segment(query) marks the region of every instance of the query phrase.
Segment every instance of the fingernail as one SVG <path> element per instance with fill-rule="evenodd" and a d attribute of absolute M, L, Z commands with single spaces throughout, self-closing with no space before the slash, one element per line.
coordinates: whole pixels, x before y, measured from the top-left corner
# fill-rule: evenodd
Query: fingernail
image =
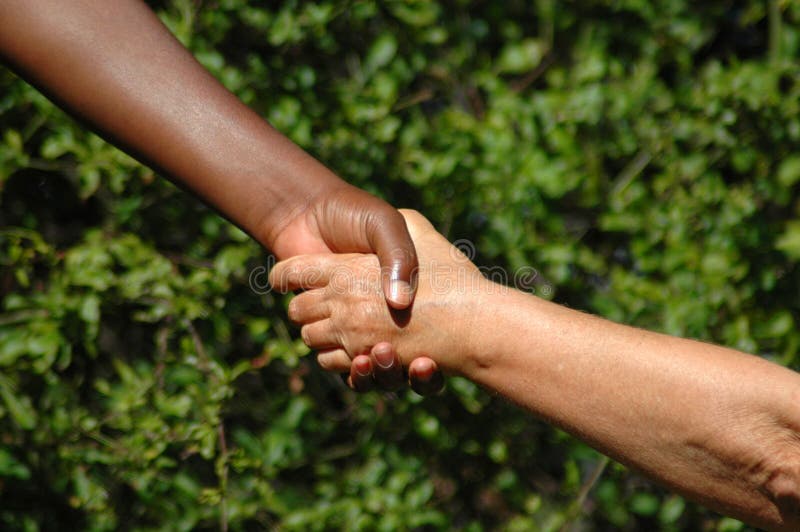
<path fill-rule="evenodd" d="M 411 302 L 412 286 L 407 282 L 398 279 L 390 281 L 390 289 L 389 298 L 395 303 L 404 307 L 408 306 Z"/>
<path fill-rule="evenodd" d="M 376 348 L 373 353 L 377 364 L 383 369 L 387 369 L 392 367 L 394 363 L 394 355 L 392 350 L 390 346 L 381 346 L 383 347 Z"/>
<path fill-rule="evenodd" d="M 360 358 L 354 362 L 356 373 L 360 376 L 366 376 L 370 375 L 371 369 L 370 364 L 370 360 L 365 357 L 364 358 Z"/>
<path fill-rule="evenodd" d="M 431 361 L 425 360 L 416 363 L 414 367 L 414 376 L 424 382 L 426 382 L 430 380 L 434 374 L 435 370 L 434 365 Z"/>

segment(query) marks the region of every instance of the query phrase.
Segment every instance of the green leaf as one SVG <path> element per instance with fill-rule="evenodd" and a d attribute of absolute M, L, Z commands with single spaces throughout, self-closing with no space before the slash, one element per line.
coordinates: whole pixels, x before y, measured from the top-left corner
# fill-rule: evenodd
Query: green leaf
<path fill-rule="evenodd" d="M 660 502 L 658 497 L 652 494 L 646 493 L 636 493 L 629 502 L 631 511 L 637 514 L 647 516 L 652 516 L 659 510 Z"/>
<path fill-rule="evenodd" d="M 90 324 L 95 324 L 99 322 L 100 318 L 100 299 L 95 295 L 88 295 L 82 299 L 80 307 L 80 316 L 82 320 Z"/>
<path fill-rule="evenodd" d="M 792 155 L 783 160 L 778 167 L 777 176 L 779 183 L 787 187 L 794 185 L 800 178 L 800 155 Z"/>
<path fill-rule="evenodd" d="M 531 70 L 537 66 L 541 61 L 545 52 L 545 47 L 542 42 L 535 39 L 526 39 L 520 42 L 507 45 L 501 52 L 496 64 L 497 71 L 501 73 L 523 73 Z"/>
<path fill-rule="evenodd" d="M 659 512 L 659 521 L 664 524 L 674 524 L 681 516 L 685 509 L 685 503 L 684 499 L 678 496 L 671 496 L 664 501 Z"/>
<path fill-rule="evenodd" d="M 786 230 L 776 239 L 775 248 L 783 252 L 789 257 L 796 260 L 800 258 L 800 221 L 792 221 L 787 224 Z"/>
<path fill-rule="evenodd" d="M 10 129 L 5 132 L 4 139 L 5 143 L 11 150 L 17 154 L 22 154 L 23 152 L 24 143 L 21 135 L 17 130 Z"/>
<path fill-rule="evenodd" d="M 744 523 L 735 519 L 727 517 L 723 517 L 719 522 L 717 530 L 720 532 L 737 532 L 742 530 L 746 527 Z"/>
<path fill-rule="evenodd" d="M 384 33 L 375 40 L 365 60 L 365 70 L 368 72 L 374 72 L 387 65 L 394 57 L 397 51 L 398 46 L 396 38 L 392 33 Z"/>
<path fill-rule="evenodd" d="M 404 0 L 394 0 L 388 3 L 389 9 L 394 16 L 409 25 L 420 27 L 431 25 L 435 22 L 440 12 L 440 3 L 429 0 L 416 0 L 411 2 Z"/>
<path fill-rule="evenodd" d="M 7 378 L 0 376 L 0 393 L 12 418 L 22 428 L 26 430 L 31 430 L 36 427 L 37 415 L 33 407 L 30 400 L 27 396 L 17 396 L 11 382 Z"/>
<path fill-rule="evenodd" d="M 8 451 L 0 447 L 0 478 L 4 477 L 9 478 L 15 478 L 23 480 L 30 479 L 31 473 L 27 466 L 17 461 L 13 455 Z"/>

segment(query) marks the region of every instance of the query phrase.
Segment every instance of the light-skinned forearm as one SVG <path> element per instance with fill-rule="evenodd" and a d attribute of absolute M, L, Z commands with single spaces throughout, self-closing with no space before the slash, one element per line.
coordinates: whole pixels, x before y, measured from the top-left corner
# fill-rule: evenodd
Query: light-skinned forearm
<path fill-rule="evenodd" d="M 320 363 L 329 370 L 347 371 L 351 358 L 361 376 L 391 368 L 386 359 L 396 357 L 407 365 L 417 353 L 426 353 L 446 372 L 462 375 L 515 402 L 540 417 L 576 435 L 612 457 L 703 504 L 762 527 L 800 531 L 800 375 L 762 359 L 725 348 L 631 328 L 565 308 L 524 293 L 492 283 L 417 212 L 402 211 L 420 253 L 419 294 L 407 321 L 397 318 L 376 295 L 376 259 L 369 255 L 295 257 L 274 266 L 270 280 L 281 291 L 304 289 L 289 305 L 289 316 L 302 326 L 302 336 L 308 346 L 321 350 Z"/>
<path fill-rule="evenodd" d="M 653 333 L 621 325 L 562 307 L 523 293 L 509 290 L 494 290 L 472 308 L 478 314 L 466 321 L 463 336 L 469 338 L 468 362 L 460 370 L 466 377 L 504 396 L 541 417 L 578 436 L 605 453 L 692 498 L 722 512 L 768 528 L 797 529 L 800 483 L 800 375 L 756 357 L 713 345 Z"/>
<path fill-rule="evenodd" d="M 0 55 L 20 73 L 72 113 L 114 142 L 183 186 L 189 188 L 266 246 L 293 211 L 307 204 L 308 197 L 344 185 L 338 178 L 261 119 L 214 79 L 169 32 L 147 6 L 138 0 L 5 0 L 0 3 Z"/>

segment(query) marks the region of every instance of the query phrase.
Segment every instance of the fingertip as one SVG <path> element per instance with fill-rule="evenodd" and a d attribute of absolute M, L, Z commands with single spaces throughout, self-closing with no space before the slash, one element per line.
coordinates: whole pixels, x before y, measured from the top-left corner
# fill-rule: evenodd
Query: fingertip
<path fill-rule="evenodd" d="M 371 360 L 368 356 L 364 355 L 360 355 L 355 358 L 352 362 L 352 366 L 354 370 L 358 376 L 363 377 L 371 376 L 372 368 Z"/>
<path fill-rule="evenodd" d="M 426 357 L 414 359 L 409 366 L 409 375 L 424 380 L 428 380 L 437 369 L 437 367 L 434 361 Z"/>
<path fill-rule="evenodd" d="M 284 293 L 287 292 L 285 284 L 282 282 L 285 278 L 284 272 L 286 267 L 284 260 L 274 265 L 269 271 L 267 279 L 270 286 L 276 291 L 280 293 Z"/>
<path fill-rule="evenodd" d="M 340 348 L 335 349 L 321 350 L 317 355 L 317 362 L 322 370 L 339 373 L 345 373 L 350 371 L 352 367 L 352 362 L 346 351 Z"/>
<path fill-rule="evenodd" d="M 369 391 L 375 388 L 375 384 L 372 375 L 372 363 L 369 357 L 364 355 L 360 355 L 353 359 L 350 370 L 350 374 L 347 380 L 349 386 L 355 391 L 360 393 Z"/>
<path fill-rule="evenodd" d="M 408 373 L 410 387 L 417 393 L 424 396 L 437 394 L 443 389 L 445 384 L 444 377 L 435 361 L 426 357 L 421 357 L 412 361 L 409 367 Z"/>
<path fill-rule="evenodd" d="M 377 368 L 378 369 L 388 370 L 398 365 L 399 361 L 394 350 L 394 348 L 390 342 L 380 342 L 373 347 L 371 354 Z"/>
<path fill-rule="evenodd" d="M 408 308 L 413 301 L 415 294 L 415 290 L 412 284 L 406 281 L 398 279 L 394 279 L 389 281 L 387 290 L 385 288 L 385 296 L 388 303 L 393 309 L 402 310 Z"/>
<path fill-rule="evenodd" d="M 381 342 L 373 347 L 371 353 L 373 377 L 377 385 L 381 388 L 388 391 L 394 391 L 399 389 L 404 385 L 403 370 L 399 358 L 392 344 L 385 342 Z"/>
<path fill-rule="evenodd" d="M 390 351 L 394 349 L 391 343 L 387 341 L 383 341 L 379 342 L 372 347 L 371 352 L 374 353 L 380 351 L 385 351 L 389 350 Z M 362 356 L 367 356 L 365 355 L 359 355 Z"/>
<path fill-rule="evenodd" d="M 396 309 L 404 309 L 412 304 L 415 293 L 415 280 L 418 267 L 418 259 L 415 247 L 408 230 L 405 220 L 398 211 L 391 209 L 383 219 L 382 223 L 370 239 L 371 246 L 378 256 L 384 278 L 384 293 L 388 304 Z"/>

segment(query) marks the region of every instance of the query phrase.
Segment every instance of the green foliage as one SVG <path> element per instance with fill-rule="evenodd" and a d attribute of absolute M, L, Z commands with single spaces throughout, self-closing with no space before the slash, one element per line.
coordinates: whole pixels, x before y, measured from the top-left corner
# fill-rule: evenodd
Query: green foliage
<path fill-rule="evenodd" d="M 800 239 L 800 108 L 800 8 L 797 2 L 729 2 L 647 1 L 524 2 L 287 0 L 269 3 L 174 0 L 153 3 L 171 29 L 229 89 L 346 179 L 403 206 L 419 208 L 451 239 L 469 238 L 477 244 L 479 262 L 508 269 L 535 266 L 539 295 L 624 322 L 731 345 L 797 367 Z M 444 396 L 424 401 L 412 394 L 355 396 L 335 377 L 319 372 L 285 319 L 285 301 L 249 290 L 248 273 L 267 259 L 254 243 L 201 205 L 77 125 L 28 85 L 0 71 L 0 513 L 2 529 L 250 529 L 325 530 L 464 529 L 554 530 L 571 521 L 590 529 L 743 530 L 741 523 L 709 514 L 612 463 L 593 487 L 585 483 L 606 461 L 585 446 L 484 393 L 468 382 L 453 378 Z"/>

